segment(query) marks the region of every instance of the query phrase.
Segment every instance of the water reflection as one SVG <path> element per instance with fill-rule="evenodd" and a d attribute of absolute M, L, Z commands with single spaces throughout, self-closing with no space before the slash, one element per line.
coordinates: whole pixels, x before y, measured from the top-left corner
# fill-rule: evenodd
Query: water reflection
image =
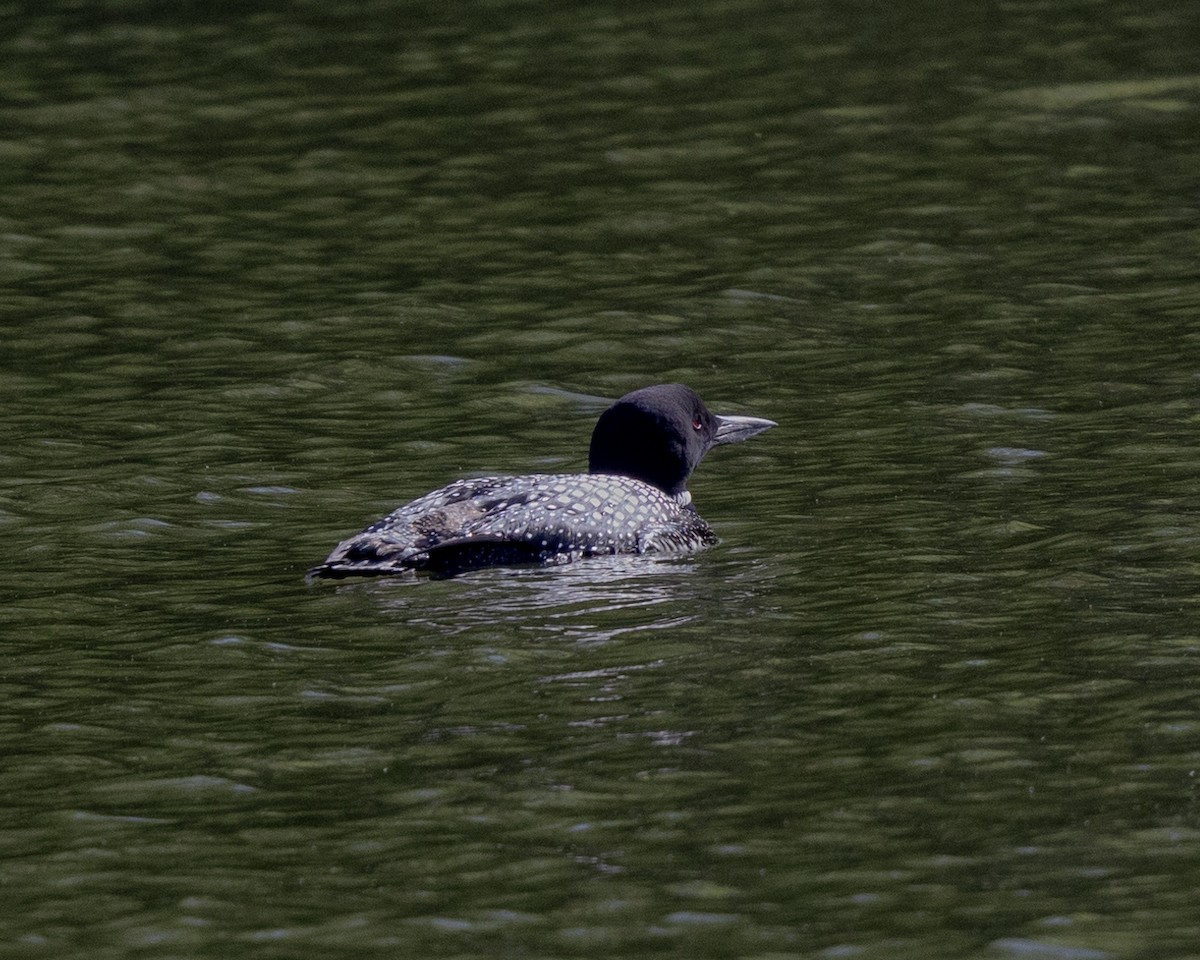
<path fill-rule="evenodd" d="M 507 625 L 516 626 L 524 635 L 584 643 L 602 643 L 627 633 L 652 632 L 690 624 L 709 610 L 713 574 L 704 557 L 611 556 L 594 558 L 550 568 L 498 568 L 476 571 L 442 581 L 422 576 L 383 579 L 337 585 L 336 591 L 362 591 L 387 612 L 409 626 L 447 636 L 474 632 L 477 628 L 502 629 Z"/>

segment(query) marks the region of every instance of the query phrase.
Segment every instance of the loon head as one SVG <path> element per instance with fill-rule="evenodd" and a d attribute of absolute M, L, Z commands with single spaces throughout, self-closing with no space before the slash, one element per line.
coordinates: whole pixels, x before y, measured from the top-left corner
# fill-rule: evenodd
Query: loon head
<path fill-rule="evenodd" d="M 601 415 L 593 432 L 589 453 L 589 473 L 625 475 L 648 482 L 676 498 L 685 497 L 687 479 L 712 446 L 743 441 L 775 425 L 771 420 L 743 416 L 719 416 L 711 413 L 693 390 L 681 384 L 667 384 L 641 388 L 622 397 Z"/>

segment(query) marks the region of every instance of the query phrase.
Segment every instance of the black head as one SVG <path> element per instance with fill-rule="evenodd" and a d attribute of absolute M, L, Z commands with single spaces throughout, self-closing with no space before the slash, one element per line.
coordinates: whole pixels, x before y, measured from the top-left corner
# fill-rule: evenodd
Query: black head
<path fill-rule="evenodd" d="M 710 449 L 716 445 L 742 441 L 775 425 L 773 421 L 751 417 L 719 416 L 711 413 L 693 390 L 679 383 L 647 387 L 627 394 L 602 414 L 593 432 L 589 453 L 589 472 L 630 476 L 653 484 L 673 497 L 685 492 L 688 477 Z"/>

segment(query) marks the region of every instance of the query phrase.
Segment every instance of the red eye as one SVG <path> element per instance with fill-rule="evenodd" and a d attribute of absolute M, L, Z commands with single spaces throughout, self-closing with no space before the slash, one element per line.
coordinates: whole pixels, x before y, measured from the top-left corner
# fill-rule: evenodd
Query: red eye
<path fill-rule="evenodd" d="M 700 419 L 697 418 L 693 420 L 693 426 L 694 430 L 698 431 L 702 428 L 702 423 Z"/>

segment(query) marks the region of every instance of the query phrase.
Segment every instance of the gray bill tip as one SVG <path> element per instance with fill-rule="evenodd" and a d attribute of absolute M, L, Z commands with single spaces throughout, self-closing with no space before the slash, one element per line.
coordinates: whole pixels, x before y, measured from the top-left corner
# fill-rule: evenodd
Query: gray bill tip
<path fill-rule="evenodd" d="M 716 417 L 716 428 L 714 438 L 714 444 L 725 444 L 742 442 L 772 427 L 777 426 L 776 422 L 762 418 L 743 416 L 722 415 Z"/>

